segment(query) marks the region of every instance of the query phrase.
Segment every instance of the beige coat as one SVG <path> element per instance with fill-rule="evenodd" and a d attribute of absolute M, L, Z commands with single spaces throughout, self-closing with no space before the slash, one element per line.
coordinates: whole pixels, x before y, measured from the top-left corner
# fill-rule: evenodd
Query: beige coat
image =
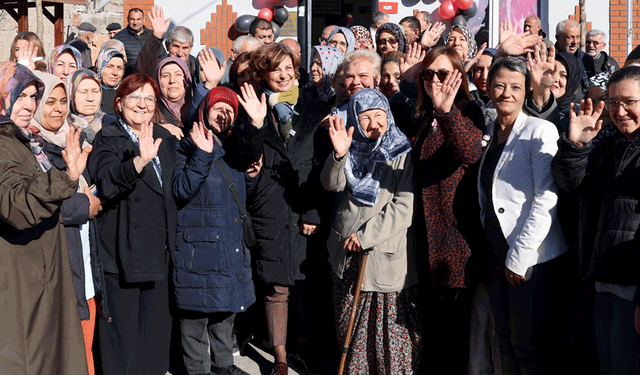
<path fill-rule="evenodd" d="M 414 236 L 410 228 L 413 216 L 415 186 L 410 152 L 387 163 L 388 169 L 380 183 L 379 201 L 372 207 L 366 206 L 354 200 L 348 192 L 343 193 L 328 240 L 329 261 L 333 271 L 341 279 L 343 275 L 346 253 L 342 247 L 346 238 L 355 232 L 363 249 L 370 250 L 361 291 L 386 292 L 396 292 L 407 288 L 417 283 L 418 279 L 415 263 L 416 250 Z M 345 173 L 346 157 L 339 162 L 335 160 L 333 151 L 326 161 L 321 174 L 321 180 L 326 191 L 341 192 L 345 190 L 347 182 Z"/>

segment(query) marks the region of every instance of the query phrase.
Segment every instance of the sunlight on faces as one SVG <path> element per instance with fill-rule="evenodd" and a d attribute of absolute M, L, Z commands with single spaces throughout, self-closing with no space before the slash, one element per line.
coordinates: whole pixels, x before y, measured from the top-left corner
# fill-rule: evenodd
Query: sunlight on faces
<path fill-rule="evenodd" d="M 399 84 L 401 77 L 399 65 L 396 62 L 392 61 L 384 64 L 381 69 L 381 75 L 380 90 L 385 96 L 389 97 L 399 90 Z"/>
<path fill-rule="evenodd" d="M 189 57 L 191 53 L 192 47 L 188 41 L 183 43 L 176 40 L 171 42 L 168 48 L 168 53 L 170 57 L 177 57 L 181 59 L 186 62 L 189 62 Z"/>
<path fill-rule="evenodd" d="M 361 89 L 366 88 L 375 89 L 381 77 L 373 69 L 373 64 L 369 60 L 363 59 L 353 61 L 346 66 L 344 74 L 344 83 L 348 97 L 352 96 Z"/>
<path fill-rule="evenodd" d="M 272 29 L 266 30 L 264 30 L 259 28 L 257 29 L 256 29 L 254 37 L 263 45 L 271 44 L 274 40 L 274 33 Z"/>
<path fill-rule="evenodd" d="M 134 11 L 136 12 L 130 12 L 128 18 L 128 27 L 137 33 L 141 31 L 143 29 L 144 19 L 144 14 L 140 12 Z"/>
<path fill-rule="evenodd" d="M 66 92 L 63 86 L 59 83 L 52 91 L 49 97 L 42 103 L 39 105 L 43 105 L 43 121 L 42 126 L 46 129 L 53 132 L 57 132 L 63 124 L 68 112 L 68 102 Z"/>
<path fill-rule="evenodd" d="M 209 111 L 208 116 L 209 123 L 214 133 L 220 134 L 230 129 L 232 125 L 235 118 L 233 108 L 228 104 L 224 102 L 218 102 L 213 105 Z"/>
<path fill-rule="evenodd" d="M 154 91 L 151 85 L 146 84 L 137 90 L 122 98 L 116 98 L 116 103 L 118 108 L 125 123 L 134 129 L 139 130 L 141 126 L 147 124 L 153 116 L 155 110 L 156 104 L 146 99 L 155 99 Z"/>
<path fill-rule="evenodd" d="M 292 88 L 295 80 L 296 72 L 291 57 L 287 55 L 275 70 L 268 72 L 266 72 L 263 78 L 272 91 L 277 92 L 285 92 Z"/>
<path fill-rule="evenodd" d="M 397 51 L 399 47 L 399 43 L 393 33 L 386 31 L 382 31 L 378 37 L 377 42 L 378 48 L 383 55 L 386 52 L 393 51 Z"/>
<path fill-rule="evenodd" d="M 596 35 L 592 36 L 587 36 L 586 38 L 585 45 L 586 53 L 592 57 L 596 57 L 603 50 L 606 45 L 601 35 Z"/>
<path fill-rule="evenodd" d="M 119 57 L 113 57 L 106 65 L 103 71 L 102 75 L 102 79 L 103 83 L 109 87 L 115 87 L 119 85 L 122 81 L 124 74 L 124 68 L 125 64 L 123 59 Z"/>
<path fill-rule="evenodd" d="M 29 43 L 27 40 L 21 39 L 19 40 L 17 40 L 15 44 L 14 57 L 16 60 L 17 62 L 19 54 L 22 49 L 26 49 L 25 50 L 29 47 Z"/>
<path fill-rule="evenodd" d="M 488 75 L 493 58 L 492 56 L 483 54 L 479 58 L 476 64 L 473 69 L 473 75 L 474 81 L 480 92 L 485 93 L 487 92 L 487 81 Z"/>
<path fill-rule="evenodd" d="M 469 44 L 465 37 L 462 33 L 457 30 L 452 30 L 447 38 L 446 45 L 452 47 L 458 52 L 464 62 L 468 60 Z"/>
<path fill-rule="evenodd" d="M 37 107 L 36 101 L 37 95 L 37 90 L 35 83 L 31 83 L 23 89 L 23 90 L 15 101 L 11 113 L 10 118 L 19 128 L 25 129 L 29 124 Z M 7 106 L 8 102 L 4 105 Z"/>
<path fill-rule="evenodd" d="M 563 62 L 559 61 L 555 61 L 555 65 L 552 78 L 553 78 L 552 85 L 550 89 L 556 99 L 561 97 L 565 94 L 566 90 L 567 80 L 568 73 L 567 72 L 566 66 Z"/>
<path fill-rule="evenodd" d="M 316 50 L 313 56 L 312 64 L 310 70 L 311 76 L 310 74 L 311 82 L 316 86 L 321 86 L 322 84 L 323 73 L 322 70 L 322 62 L 320 56 Z"/>
<path fill-rule="evenodd" d="M 454 70 L 453 65 L 449 58 L 445 55 L 441 55 L 434 60 L 432 64 L 428 66 L 425 70 L 431 70 L 435 72 L 450 72 Z M 423 83 L 425 91 L 430 98 L 433 99 L 434 95 L 440 92 L 443 82 L 438 78 L 438 74 L 434 74 L 434 75 L 431 81 L 423 80 Z"/>
<path fill-rule="evenodd" d="M 336 32 L 329 42 L 328 43 L 329 46 L 332 46 L 337 48 L 344 54 L 346 54 L 347 46 L 347 42 L 345 37 L 343 33 L 341 32 Z"/>
<path fill-rule="evenodd" d="M 80 115 L 87 116 L 92 116 L 99 110 L 101 103 L 102 95 L 100 87 L 93 79 L 85 78 L 79 84 L 75 92 L 75 109 Z"/>
<path fill-rule="evenodd" d="M 379 138 L 386 132 L 388 125 L 387 113 L 381 109 L 371 109 L 362 112 L 358 114 L 359 123 L 362 129 L 369 139 L 375 140 Z"/>
<path fill-rule="evenodd" d="M 57 77 L 63 81 L 65 81 L 68 76 L 76 71 L 78 67 L 77 63 L 74 57 L 70 51 L 64 51 L 58 58 L 54 66 L 53 74 Z"/>
<path fill-rule="evenodd" d="M 525 77 L 522 73 L 503 68 L 497 71 L 490 85 L 488 93 L 494 107 L 497 111 L 499 116 L 505 116 L 516 115 L 522 110 L 524 103 L 526 94 Z"/>
<path fill-rule="evenodd" d="M 185 76 L 180 66 L 174 63 L 168 63 L 160 70 L 160 89 L 164 97 L 166 97 L 169 101 L 174 102 L 181 100 L 185 94 Z"/>
<path fill-rule="evenodd" d="M 564 31 L 564 32 L 556 36 L 558 48 L 559 51 L 564 51 L 568 52 L 572 54 L 576 52 L 580 45 L 581 38 L 580 27 L 578 26 L 566 25 Z"/>
<path fill-rule="evenodd" d="M 629 140 L 634 139 L 640 127 L 640 106 L 637 102 L 634 109 L 626 109 L 619 105 L 615 108 L 610 108 L 609 115 L 616 126 L 625 136 Z M 614 83 L 609 86 L 608 96 L 610 101 L 623 102 L 640 99 L 640 83 L 635 80 L 627 79 L 619 82 Z"/>

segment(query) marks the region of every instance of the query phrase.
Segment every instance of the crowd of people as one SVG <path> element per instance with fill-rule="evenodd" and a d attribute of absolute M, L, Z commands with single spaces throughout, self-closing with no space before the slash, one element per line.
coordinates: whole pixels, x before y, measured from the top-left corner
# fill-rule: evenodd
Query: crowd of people
<path fill-rule="evenodd" d="M 508 21 L 500 25 L 499 45 L 490 46 L 462 24 L 446 27 L 423 10 L 394 24 L 381 12 L 374 13 L 370 27 L 328 25 L 310 51 L 308 73 L 301 63 L 302 50 L 294 39 L 275 40 L 271 23 L 259 18 L 233 44 L 230 55 L 209 47 L 192 57 L 194 35 L 187 27 L 174 26 L 157 5 L 149 15 L 131 8 L 125 29 L 110 24 L 110 35 L 93 62 L 89 47 L 96 28 L 83 22 L 75 40 L 46 52 L 38 35 L 21 31 L 12 42 L 10 61 L 0 63 L 0 296 L 2 303 L 0 372 L 10 374 L 165 374 L 172 364 L 171 345 L 176 342 L 188 375 L 247 374 L 234 364 L 234 354 L 252 340 L 274 354 L 273 375 L 287 374 L 290 364 L 305 373 L 333 373 L 342 353 L 346 374 L 640 374 L 640 209 L 640 167 L 640 49 L 633 50 L 622 68 L 605 51 L 606 33 L 590 30 L 581 51 L 580 25 L 572 19 L 557 24 L 554 44 L 547 39 L 538 17 L 527 17 L 522 34 Z"/>

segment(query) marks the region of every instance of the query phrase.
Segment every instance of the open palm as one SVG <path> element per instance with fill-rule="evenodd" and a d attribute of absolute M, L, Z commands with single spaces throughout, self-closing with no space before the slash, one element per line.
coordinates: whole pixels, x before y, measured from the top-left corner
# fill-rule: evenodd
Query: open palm
<path fill-rule="evenodd" d="M 335 152 L 335 156 L 339 158 L 343 157 L 348 151 L 352 142 L 353 134 L 355 129 L 356 128 L 352 127 L 348 130 L 346 129 L 343 118 L 337 115 L 329 117 L 329 135 L 333 145 Z"/>
<path fill-rule="evenodd" d="M 582 100 L 580 109 L 578 115 L 575 114 L 574 105 L 575 104 L 571 103 L 570 121 L 568 132 L 568 139 L 578 147 L 582 147 L 591 141 L 598 133 L 602 127 L 602 120 L 598 120 L 604 108 L 604 102 L 599 102 L 597 107 L 594 110 L 592 100 L 587 98 L 587 101 Z"/>
<path fill-rule="evenodd" d="M 249 116 L 253 125 L 258 128 L 262 127 L 267 111 L 266 97 L 264 92 L 259 99 L 252 85 L 245 83 L 240 87 L 242 96 L 238 95 L 238 99 L 241 105 L 242 105 Z"/>

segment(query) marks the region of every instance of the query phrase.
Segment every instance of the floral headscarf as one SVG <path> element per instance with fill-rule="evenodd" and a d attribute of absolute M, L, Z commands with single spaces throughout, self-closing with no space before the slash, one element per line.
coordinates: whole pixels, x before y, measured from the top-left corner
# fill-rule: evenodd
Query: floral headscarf
<path fill-rule="evenodd" d="M 102 77 L 105 68 L 108 62 L 113 58 L 118 57 L 122 59 L 126 64 L 126 57 L 119 49 L 113 48 L 106 48 L 100 52 L 96 61 L 97 75 L 99 78 L 102 88 L 110 90 L 115 90 L 119 87 L 119 83 L 116 87 L 109 87 L 102 83 Z"/>
<path fill-rule="evenodd" d="M 0 109 L 5 108 L 7 117 L 10 117 L 15 102 L 26 86 L 35 83 L 37 91 L 37 96 L 36 100 L 39 104 L 44 92 L 44 84 L 31 70 L 24 66 L 20 65 L 15 62 L 8 61 L 0 63 Z"/>
<path fill-rule="evenodd" d="M 453 25 L 450 32 L 457 28 L 459 32 L 463 34 L 467 42 L 469 47 L 467 57 L 467 61 L 471 60 L 475 56 L 477 52 L 477 44 L 472 34 L 469 29 L 465 26 L 459 25 Z"/>
<path fill-rule="evenodd" d="M 104 114 L 100 109 L 100 102 L 97 103 L 98 111 L 92 116 L 81 115 L 77 110 L 75 100 L 76 93 L 79 85 L 85 79 L 89 79 L 93 80 L 101 87 L 100 79 L 98 77 L 93 71 L 87 69 L 83 69 L 75 72 L 67 78 L 67 87 L 69 103 L 69 112 L 67 120 L 70 125 L 82 130 L 86 137 L 87 142 L 92 142 L 96 134 L 101 128 Z"/>
<path fill-rule="evenodd" d="M 393 23 L 386 23 L 379 27 L 376 33 L 376 39 L 377 41 L 380 35 L 383 31 L 389 32 L 394 35 L 394 36 L 398 41 L 398 51 L 403 53 L 407 53 L 407 43 L 406 36 L 402 30 L 397 24 Z M 378 47 L 378 52 L 380 55 L 379 45 Z"/>
<path fill-rule="evenodd" d="M 58 59 L 62 53 L 69 52 L 71 53 L 75 60 L 77 65 L 77 69 L 82 69 L 82 58 L 80 52 L 76 48 L 72 46 L 67 44 L 62 44 L 64 45 L 57 46 L 53 48 L 48 58 L 47 63 L 47 69 L 48 73 L 53 74 L 54 70 L 56 64 Z"/>
<path fill-rule="evenodd" d="M 157 82 L 160 83 L 161 70 L 167 65 L 173 63 L 177 64 L 183 72 L 184 76 L 185 94 L 181 99 L 176 102 L 172 102 L 162 94 L 162 89 L 160 92 L 160 98 L 162 102 L 171 113 L 177 120 L 181 121 L 183 112 L 187 110 L 188 105 L 184 105 L 189 103 L 191 98 L 191 92 L 192 78 L 188 67 L 184 61 L 177 57 L 167 57 L 158 63 L 156 75 Z"/>
<path fill-rule="evenodd" d="M 349 29 L 345 27 L 336 27 L 336 28 L 332 30 L 328 38 L 328 42 L 332 40 L 333 36 L 339 32 L 343 34 L 345 38 L 347 45 L 347 46 L 346 50 L 344 54 L 346 55 L 355 50 L 356 39 L 352 31 Z"/>
<path fill-rule="evenodd" d="M 335 93 L 332 84 L 332 80 L 338 67 L 344 58 L 343 54 L 338 48 L 331 46 L 314 46 L 315 49 L 320 57 L 322 64 L 322 70 L 323 74 L 322 81 L 322 86 L 316 87 L 311 80 L 311 72 L 310 75 L 310 81 L 307 87 L 312 88 L 316 88 L 319 98 L 327 103 Z"/>
<path fill-rule="evenodd" d="M 362 89 L 352 96 L 348 105 L 348 127 L 355 126 L 351 145 L 347 154 L 347 163 L 345 167 L 348 188 L 351 195 L 355 200 L 368 206 L 374 206 L 378 201 L 380 186 L 380 181 L 384 176 L 387 162 L 398 158 L 412 150 L 408 139 L 396 126 L 387 99 L 380 91 L 373 89 Z M 386 112 L 388 125 L 386 132 L 377 139 L 370 139 L 361 127 L 358 115 L 363 112 L 372 109 L 380 109 Z"/>
<path fill-rule="evenodd" d="M 362 26 L 357 25 L 350 28 L 353 33 L 355 37 L 356 41 L 355 49 L 366 49 L 374 51 L 375 49 L 370 31 L 366 28 Z"/>

